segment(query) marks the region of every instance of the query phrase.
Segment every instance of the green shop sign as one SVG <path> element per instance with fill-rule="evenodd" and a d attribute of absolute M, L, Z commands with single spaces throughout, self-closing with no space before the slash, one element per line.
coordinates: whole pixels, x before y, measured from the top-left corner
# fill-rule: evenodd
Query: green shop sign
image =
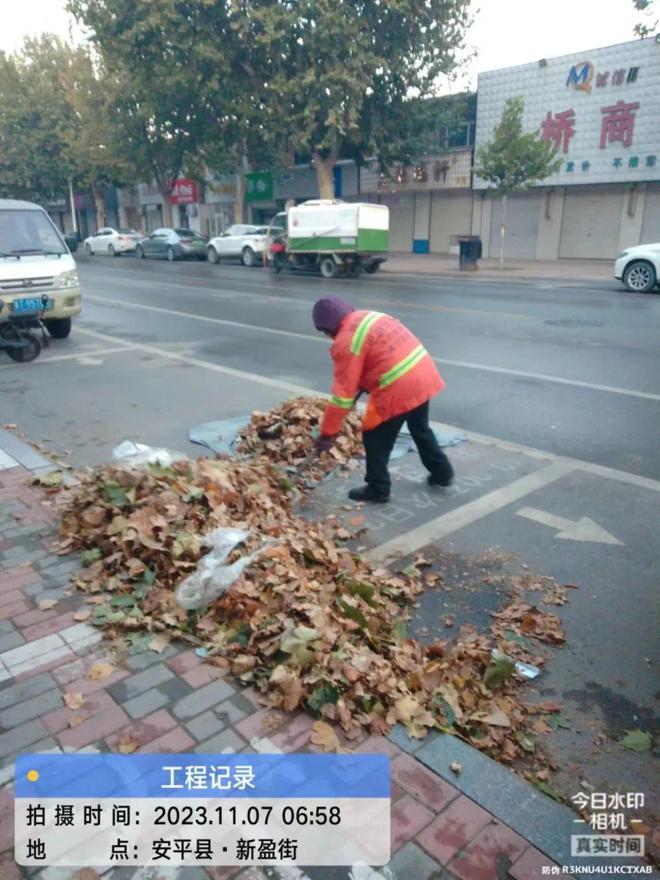
<path fill-rule="evenodd" d="M 270 171 L 259 171 L 245 174 L 246 190 L 246 201 L 250 202 L 257 201 L 273 201 L 273 179 Z"/>

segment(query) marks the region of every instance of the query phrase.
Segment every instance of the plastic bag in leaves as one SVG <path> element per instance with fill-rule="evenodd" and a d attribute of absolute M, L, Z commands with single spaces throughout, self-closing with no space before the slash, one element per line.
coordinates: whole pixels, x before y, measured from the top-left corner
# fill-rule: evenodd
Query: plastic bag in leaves
<path fill-rule="evenodd" d="M 157 464 L 163 467 L 169 467 L 174 461 L 185 460 L 189 457 L 179 451 L 162 448 L 156 448 L 129 440 L 125 440 L 113 448 L 113 457 L 127 467 L 143 467 L 150 464 Z"/>

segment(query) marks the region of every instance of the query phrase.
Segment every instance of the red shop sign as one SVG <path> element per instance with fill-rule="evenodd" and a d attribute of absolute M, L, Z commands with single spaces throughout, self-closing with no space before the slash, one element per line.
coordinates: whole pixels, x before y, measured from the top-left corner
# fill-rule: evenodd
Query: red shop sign
<path fill-rule="evenodd" d="M 181 178 L 176 180 L 170 198 L 171 204 L 179 205 L 196 203 L 199 201 L 198 194 L 198 187 L 196 182 L 191 179 L 183 179 Z"/>

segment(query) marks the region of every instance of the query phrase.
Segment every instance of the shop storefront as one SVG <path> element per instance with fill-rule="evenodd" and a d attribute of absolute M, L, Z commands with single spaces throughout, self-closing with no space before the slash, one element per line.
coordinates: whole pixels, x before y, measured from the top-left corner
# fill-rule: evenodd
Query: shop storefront
<path fill-rule="evenodd" d="M 613 259 L 622 247 L 660 239 L 660 120 L 657 103 L 660 92 L 660 44 L 651 38 L 480 74 L 478 85 L 476 148 L 490 141 L 507 99 L 520 95 L 525 101 L 524 127 L 537 132 L 557 146 L 561 169 L 540 184 L 510 197 L 506 246 L 508 255 L 531 259 L 574 258 Z M 485 256 L 495 256 L 499 248 L 500 201 L 489 192 L 486 182 L 474 178 L 475 200 L 472 231 L 482 236 Z"/>

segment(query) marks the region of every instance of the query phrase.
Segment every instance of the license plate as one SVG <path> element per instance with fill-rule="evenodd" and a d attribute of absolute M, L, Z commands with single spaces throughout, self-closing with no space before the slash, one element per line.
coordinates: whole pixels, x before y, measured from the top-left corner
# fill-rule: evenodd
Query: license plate
<path fill-rule="evenodd" d="M 26 298 L 15 299 L 12 304 L 12 312 L 15 314 L 28 314 L 38 312 L 44 310 L 44 306 L 40 297 L 24 297 Z M 53 307 L 53 301 L 49 299 L 45 309 L 49 309 Z"/>

